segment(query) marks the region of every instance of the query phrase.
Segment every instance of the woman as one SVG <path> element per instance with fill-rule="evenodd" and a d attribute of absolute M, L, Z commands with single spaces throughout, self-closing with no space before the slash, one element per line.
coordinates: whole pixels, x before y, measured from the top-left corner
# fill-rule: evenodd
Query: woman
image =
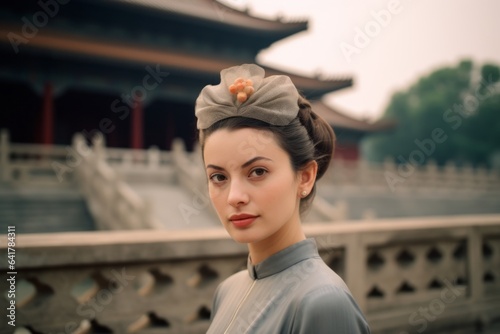
<path fill-rule="evenodd" d="M 367 322 L 342 279 L 325 264 L 320 257 L 314 239 L 307 239 L 302 231 L 300 216 L 310 205 L 315 193 L 315 182 L 326 172 L 332 155 L 335 137 L 331 127 L 313 112 L 308 102 L 300 95 L 288 76 L 264 77 L 264 70 L 257 65 L 246 64 L 221 71 L 220 85 L 204 87 L 196 102 L 197 124 L 208 181 L 210 198 L 224 227 L 235 241 L 248 244 L 249 252 L 247 270 L 236 273 L 219 285 L 213 301 L 212 320 L 208 333 L 297 333 L 310 334 L 333 333 L 370 333 Z"/>

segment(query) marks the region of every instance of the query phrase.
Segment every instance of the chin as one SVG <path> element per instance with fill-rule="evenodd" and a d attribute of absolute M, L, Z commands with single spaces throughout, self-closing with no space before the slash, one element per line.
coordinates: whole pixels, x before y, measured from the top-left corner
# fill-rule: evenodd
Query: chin
<path fill-rule="evenodd" d="M 258 236 L 254 231 L 251 231 L 251 227 L 250 229 L 234 230 L 227 230 L 231 238 L 235 241 L 239 243 L 243 243 L 247 244 L 252 243 L 259 241 L 263 239 L 262 236 Z"/>
<path fill-rule="evenodd" d="M 248 235 L 244 235 L 244 233 L 238 232 L 234 233 L 233 231 L 233 233 L 229 233 L 230 237 L 235 241 L 239 243 L 246 243 L 244 244 L 252 243 L 256 241 L 255 239 Z"/>

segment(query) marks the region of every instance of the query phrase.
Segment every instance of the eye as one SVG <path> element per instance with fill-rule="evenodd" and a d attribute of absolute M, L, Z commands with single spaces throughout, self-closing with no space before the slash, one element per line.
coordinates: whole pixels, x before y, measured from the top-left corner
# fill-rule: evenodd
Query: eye
<path fill-rule="evenodd" d="M 209 176 L 210 181 L 216 184 L 219 184 L 223 182 L 227 179 L 223 174 L 217 173 L 215 174 L 213 174 Z"/>
<path fill-rule="evenodd" d="M 259 167 L 252 170 L 250 174 L 250 177 L 260 177 L 265 175 L 265 174 L 269 172 L 266 169 L 262 168 Z"/>

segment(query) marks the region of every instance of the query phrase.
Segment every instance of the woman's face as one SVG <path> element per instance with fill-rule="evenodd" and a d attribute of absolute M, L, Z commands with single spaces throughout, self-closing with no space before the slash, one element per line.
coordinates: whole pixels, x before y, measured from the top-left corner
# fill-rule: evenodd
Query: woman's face
<path fill-rule="evenodd" d="M 301 186 L 300 178 L 292 168 L 288 154 L 279 146 L 271 132 L 257 129 L 246 128 L 235 130 L 220 129 L 211 134 L 205 141 L 204 154 L 204 159 L 209 186 L 209 194 L 212 202 L 222 223 L 230 235 L 235 241 L 243 243 L 255 243 L 284 234 L 294 224 L 300 223 L 299 209 Z"/>

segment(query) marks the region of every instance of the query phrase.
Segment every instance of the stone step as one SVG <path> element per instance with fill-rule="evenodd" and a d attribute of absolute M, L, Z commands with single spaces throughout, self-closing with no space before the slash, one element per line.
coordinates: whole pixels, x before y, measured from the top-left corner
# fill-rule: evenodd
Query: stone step
<path fill-rule="evenodd" d="M 67 194 L 45 196 L 41 193 L 27 194 L 21 194 L 11 193 L 0 195 L 0 227 L 3 231 L 8 226 L 16 226 L 16 233 L 45 233 L 75 231 L 82 231 L 95 230 L 95 225 L 83 198 L 80 194 L 67 196 Z"/>

